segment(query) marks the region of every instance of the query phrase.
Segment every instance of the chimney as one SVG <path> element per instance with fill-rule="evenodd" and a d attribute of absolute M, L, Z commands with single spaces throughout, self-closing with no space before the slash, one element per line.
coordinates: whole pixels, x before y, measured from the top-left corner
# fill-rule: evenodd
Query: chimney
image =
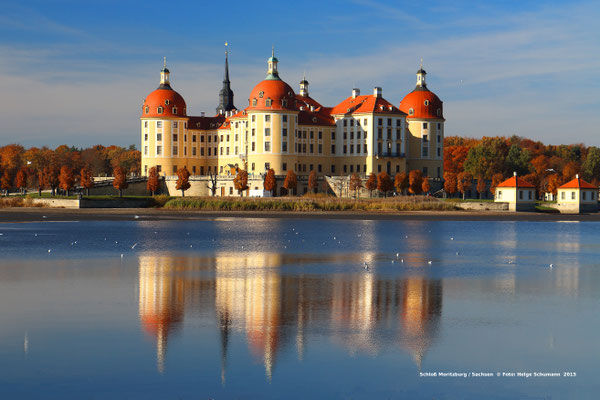
<path fill-rule="evenodd" d="M 315 105 L 311 105 L 310 107 L 310 111 L 313 112 L 314 112 L 315 107 L 313 106 Z"/>
<path fill-rule="evenodd" d="M 576 175 L 576 179 L 579 179 L 579 175 L 577 173 Z"/>
<path fill-rule="evenodd" d="M 380 87 L 375 87 L 374 90 L 373 95 L 378 98 L 382 97 L 382 88 Z"/>
<path fill-rule="evenodd" d="M 205 112 L 201 112 L 201 117 L 204 117 L 205 116 Z"/>
<path fill-rule="evenodd" d="M 515 171 L 514 170 L 513 174 L 516 178 L 517 175 L 517 172 Z"/>
<path fill-rule="evenodd" d="M 360 89 L 358 88 L 353 88 L 352 91 L 352 98 L 357 98 L 355 97 L 360 96 Z"/>

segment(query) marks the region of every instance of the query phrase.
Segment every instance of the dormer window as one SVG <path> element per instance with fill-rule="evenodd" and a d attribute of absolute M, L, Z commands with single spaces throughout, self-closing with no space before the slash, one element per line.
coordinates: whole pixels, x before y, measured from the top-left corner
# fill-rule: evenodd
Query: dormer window
<path fill-rule="evenodd" d="M 429 100 L 425 100 L 424 103 L 425 106 L 429 106 Z"/>
<path fill-rule="evenodd" d="M 255 97 L 252 101 L 252 106 L 256 106 L 257 104 L 257 100 Z"/>
<path fill-rule="evenodd" d="M 169 105 L 170 104 L 170 100 L 168 99 L 165 100 L 165 105 Z"/>
<path fill-rule="evenodd" d="M 145 113 L 148 114 L 149 112 L 149 108 L 147 105 L 145 108 Z"/>
<path fill-rule="evenodd" d="M 158 114 L 162 114 L 163 112 L 163 108 L 161 105 L 159 108 L 158 106 L 157 112 Z"/>
<path fill-rule="evenodd" d="M 287 100 L 282 100 L 282 105 L 283 107 L 287 107 Z"/>
<path fill-rule="evenodd" d="M 437 110 L 437 116 L 441 116 L 441 110 L 439 107 Z"/>
<path fill-rule="evenodd" d="M 259 93 L 259 98 L 263 98 L 264 94 L 263 90 L 262 92 L 261 90 Z"/>
<path fill-rule="evenodd" d="M 414 115 L 414 110 L 415 109 L 411 108 L 409 110 L 409 115 Z"/>
<path fill-rule="evenodd" d="M 173 107 L 172 109 L 172 113 L 175 114 L 177 114 L 178 110 L 177 111 L 177 107 Z"/>
<path fill-rule="evenodd" d="M 272 100 L 269 97 L 267 100 L 266 98 L 265 106 L 267 107 L 271 107 Z"/>

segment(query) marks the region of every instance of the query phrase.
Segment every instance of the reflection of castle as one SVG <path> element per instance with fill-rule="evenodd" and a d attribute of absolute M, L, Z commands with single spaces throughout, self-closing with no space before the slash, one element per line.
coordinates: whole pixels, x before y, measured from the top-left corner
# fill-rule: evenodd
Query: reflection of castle
<path fill-rule="evenodd" d="M 208 312 L 205 307 L 214 307 L 221 336 L 222 362 L 222 378 L 224 382 L 229 339 L 232 331 L 245 333 L 250 353 L 264 364 L 267 379 L 271 379 L 278 351 L 286 345 L 295 344 L 299 359 L 303 357 L 308 336 L 326 326 L 330 326 L 334 341 L 341 343 L 351 351 L 365 351 L 377 353 L 391 346 L 397 346 L 410 352 L 419 367 L 424 353 L 436 335 L 438 321 L 441 314 L 442 290 L 441 281 L 421 277 L 389 278 L 371 273 L 325 275 L 321 276 L 280 274 L 279 267 L 291 264 L 305 264 L 317 262 L 336 264 L 373 259 L 373 254 L 301 256 L 273 253 L 225 253 L 210 257 L 186 258 L 166 255 L 140 256 L 139 308 L 141 320 L 145 330 L 156 336 L 158 369 L 163 370 L 168 333 L 177 329 L 183 320 L 184 312 Z M 200 275 L 193 273 L 201 268 L 214 270 L 214 274 Z M 389 337 L 397 338 L 390 342 Z"/>

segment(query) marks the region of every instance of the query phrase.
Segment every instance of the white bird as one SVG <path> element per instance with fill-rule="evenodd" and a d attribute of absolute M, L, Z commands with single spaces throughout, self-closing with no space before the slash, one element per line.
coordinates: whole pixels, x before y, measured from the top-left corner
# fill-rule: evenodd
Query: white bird
<path fill-rule="evenodd" d="M 460 255 L 460 252 L 456 252 L 456 255 Z"/>
<path fill-rule="evenodd" d="M 139 219 L 140 217 L 137 215 L 134 216 L 135 219 Z"/>
<path fill-rule="evenodd" d="M 190 248 L 194 247 L 192 246 L 194 245 L 190 245 Z"/>
<path fill-rule="evenodd" d="M 115 241 L 115 244 L 118 244 L 118 241 Z"/>
<path fill-rule="evenodd" d="M 392 260 L 391 262 L 392 264 L 395 263 L 395 260 Z"/>
<path fill-rule="evenodd" d="M 553 268 L 553 264 L 550 264 L 549 267 L 551 270 Z"/>
<path fill-rule="evenodd" d="M 44 219 L 48 218 L 46 217 L 48 216 L 43 216 Z"/>
<path fill-rule="evenodd" d="M 121 259 L 124 257 L 124 254 L 122 254 L 120 255 Z"/>
<path fill-rule="evenodd" d="M 405 237 L 406 238 L 408 238 L 407 234 Z"/>
<path fill-rule="evenodd" d="M 48 249 L 48 253 L 52 252 L 51 251 L 51 249 Z"/>
<path fill-rule="evenodd" d="M 367 270 L 369 269 L 369 267 L 366 261 L 364 264 L 364 269 Z"/>
<path fill-rule="evenodd" d="M 336 240 L 336 237 L 334 235 L 333 240 Z"/>
<path fill-rule="evenodd" d="M 431 259 L 429 262 L 428 260 L 428 264 L 431 265 L 432 263 Z"/>
<path fill-rule="evenodd" d="M 36 237 L 39 235 L 37 233 L 33 235 Z"/>
<path fill-rule="evenodd" d="M 139 243 L 134 243 L 136 244 L 132 245 L 131 249 L 134 249 L 137 245 Z"/>
<path fill-rule="evenodd" d="M 452 237 L 449 239 L 452 241 L 455 239 Z"/>
<path fill-rule="evenodd" d="M 242 251 L 244 248 L 243 244 L 241 247 Z"/>
<path fill-rule="evenodd" d="M 402 259 L 399 261 L 402 263 L 404 263 L 404 260 Z"/>

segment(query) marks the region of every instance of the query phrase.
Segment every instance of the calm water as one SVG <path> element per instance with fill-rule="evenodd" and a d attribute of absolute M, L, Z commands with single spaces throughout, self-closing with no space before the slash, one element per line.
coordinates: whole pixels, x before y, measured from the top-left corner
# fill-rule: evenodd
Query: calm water
<path fill-rule="evenodd" d="M 148 399 L 267 398 L 357 398 L 462 399 L 467 398 L 598 399 L 600 364 L 600 223 L 521 222 L 427 222 L 258 219 L 219 219 L 202 221 L 60 222 L 0 225 L 0 398 L 144 398 Z M 576 377 L 422 377 L 421 373 L 440 373 L 575 373 Z"/>

